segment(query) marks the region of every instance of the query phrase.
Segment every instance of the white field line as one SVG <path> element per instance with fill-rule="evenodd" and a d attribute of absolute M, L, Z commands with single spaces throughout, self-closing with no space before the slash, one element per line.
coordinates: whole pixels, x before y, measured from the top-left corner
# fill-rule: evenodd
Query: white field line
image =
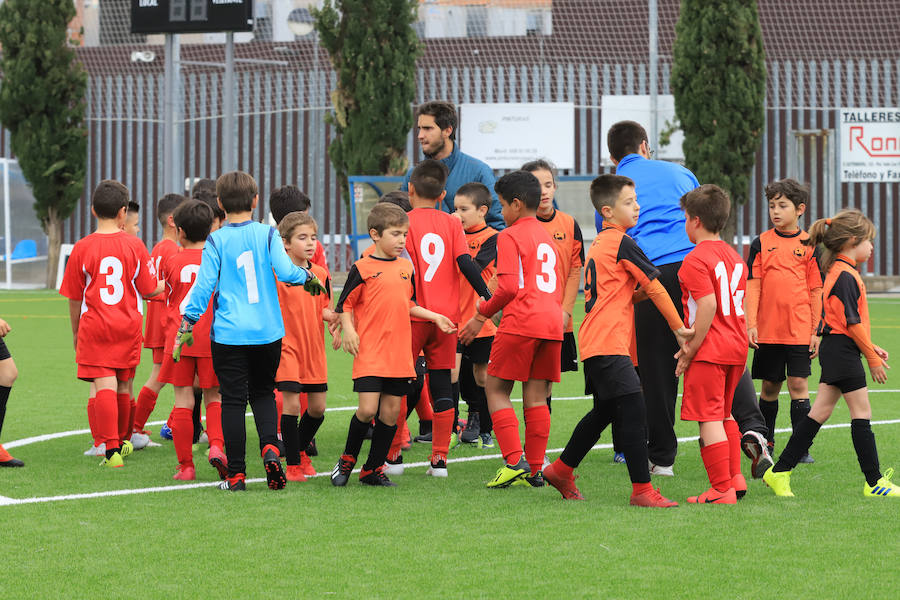
<path fill-rule="evenodd" d="M 54 496 L 36 497 L 17 499 L 0 496 L 0 506 L 29 504 L 110 497 L 174 491 L 218 486 L 220 482 L 204 482 L 197 483 L 118 490 Z M 496 459 L 503 459 L 501 454 L 488 454 L 452 459 L 448 459 L 447 463 L 459 463 L 480 461 Z M 829 429 L 850 428 L 849 423 L 824 424 L 821 429 Z M 405 469 L 426 467 L 431 465 L 428 461 L 404 464 Z M 887 425 L 900 423 L 900 419 L 879 421 L 872 421 L 871 425 Z M 678 438 L 679 444 L 698 440 L 698 435 Z M 591 450 L 606 449 L 611 449 L 613 444 L 607 443 L 594 445 Z M 558 454 L 562 452 L 563 448 L 547 449 L 546 454 Z M 261 478 L 248 479 L 246 483 L 262 483 L 267 480 Z M 330 476 L 330 472 L 321 472 L 312 477 L 319 477 Z M 775 433 L 782 433 L 792 431 L 788 428 L 778 428 Z"/>

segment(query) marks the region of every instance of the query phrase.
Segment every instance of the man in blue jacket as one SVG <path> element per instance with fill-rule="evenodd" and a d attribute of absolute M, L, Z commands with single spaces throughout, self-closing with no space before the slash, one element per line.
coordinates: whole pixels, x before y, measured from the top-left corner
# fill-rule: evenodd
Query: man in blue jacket
<path fill-rule="evenodd" d="M 502 216 L 494 187 L 495 177 L 490 167 L 485 163 L 460 151 L 455 139 L 456 131 L 458 127 L 458 117 L 453 103 L 441 101 L 428 101 L 417 108 L 417 139 L 426 157 L 438 160 L 447 165 L 449 172 L 446 184 L 446 194 L 439 208 L 451 214 L 455 211 L 454 197 L 459 187 L 469 182 L 481 182 L 491 191 L 493 201 L 485 219 L 488 225 L 498 230 L 505 228 L 505 223 Z M 401 186 L 402 190 L 407 191 L 412 167 L 407 173 Z"/>

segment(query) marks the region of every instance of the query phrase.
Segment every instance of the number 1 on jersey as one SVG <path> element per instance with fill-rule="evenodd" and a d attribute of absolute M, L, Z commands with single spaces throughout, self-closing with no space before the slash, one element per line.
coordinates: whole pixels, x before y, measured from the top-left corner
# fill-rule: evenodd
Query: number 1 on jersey
<path fill-rule="evenodd" d="M 259 302 L 259 294 L 252 251 L 248 250 L 239 255 L 236 260 L 237 268 L 244 269 L 247 289 L 247 298 L 249 304 L 254 304 Z"/>

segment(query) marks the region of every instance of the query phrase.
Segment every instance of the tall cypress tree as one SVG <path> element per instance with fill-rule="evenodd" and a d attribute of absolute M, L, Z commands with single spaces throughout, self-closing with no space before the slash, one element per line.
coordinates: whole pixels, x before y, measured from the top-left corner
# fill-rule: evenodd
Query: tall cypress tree
<path fill-rule="evenodd" d="M 77 14 L 72 0 L 6 0 L 0 7 L 0 70 L 3 78 L 0 84 L 0 122 L 11 132 L 11 147 L 35 198 L 34 208 L 49 241 L 47 284 L 51 288 L 55 281 L 64 221 L 72 214 L 82 194 L 85 179 L 87 131 L 84 127 L 86 72 L 67 43 L 67 25 Z"/>
<path fill-rule="evenodd" d="M 673 51 L 673 64 L 670 81 L 674 96 L 676 112 L 684 133 L 683 148 L 687 167 L 695 173 L 701 183 L 714 183 L 729 192 L 732 202 L 731 216 L 721 237 L 731 244 L 736 228 L 737 208 L 748 199 L 750 178 L 765 123 L 766 68 L 756 0 L 682 0 Z"/>
<path fill-rule="evenodd" d="M 408 163 L 405 153 L 407 135 L 412 121 L 412 106 L 415 96 L 415 62 L 421 51 L 421 44 L 413 28 L 417 18 L 418 0 L 325 0 L 322 10 L 313 11 L 322 46 L 327 50 L 338 76 L 337 89 L 332 92 L 333 111 L 325 119 L 336 127 L 337 135 L 329 146 L 329 156 L 341 181 L 345 198 L 350 199 L 346 179 L 347 175 L 395 175 L 405 173 Z"/>

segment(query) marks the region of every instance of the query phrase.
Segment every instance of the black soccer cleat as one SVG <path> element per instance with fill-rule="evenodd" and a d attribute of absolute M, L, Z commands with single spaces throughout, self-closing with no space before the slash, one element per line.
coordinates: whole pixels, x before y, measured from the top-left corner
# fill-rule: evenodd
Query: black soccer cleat
<path fill-rule="evenodd" d="M 305 451 L 306 455 L 310 457 L 314 457 L 318 456 L 318 453 L 315 436 L 309 443 Z"/>
<path fill-rule="evenodd" d="M 356 462 L 355 458 L 349 455 L 341 455 L 331 474 L 331 482 L 333 486 L 341 487 L 346 486 Z"/>
<path fill-rule="evenodd" d="M 381 466 L 372 471 L 369 471 L 364 469 L 360 472 L 360 476 L 359 480 L 362 484 L 371 486 L 392 487 L 396 487 L 397 484 L 392 481 L 383 473 L 383 466 Z"/>
<path fill-rule="evenodd" d="M 280 490 L 285 488 L 287 480 L 279 457 L 277 449 L 274 445 L 266 445 L 262 454 L 263 462 L 266 474 L 268 487 L 273 490 Z"/>
<path fill-rule="evenodd" d="M 480 416 L 477 412 L 469 413 L 465 428 L 460 433 L 459 438 L 462 443 L 474 444 L 478 442 L 480 438 Z"/>
<path fill-rule="evenodd" d="M 245 478 L 245 474 L 239 473 L 231 477 L 226 477 L 219 485 L 219 489 L 227 491 L 232 491 L 234 492 L 246 490 Z"/>

